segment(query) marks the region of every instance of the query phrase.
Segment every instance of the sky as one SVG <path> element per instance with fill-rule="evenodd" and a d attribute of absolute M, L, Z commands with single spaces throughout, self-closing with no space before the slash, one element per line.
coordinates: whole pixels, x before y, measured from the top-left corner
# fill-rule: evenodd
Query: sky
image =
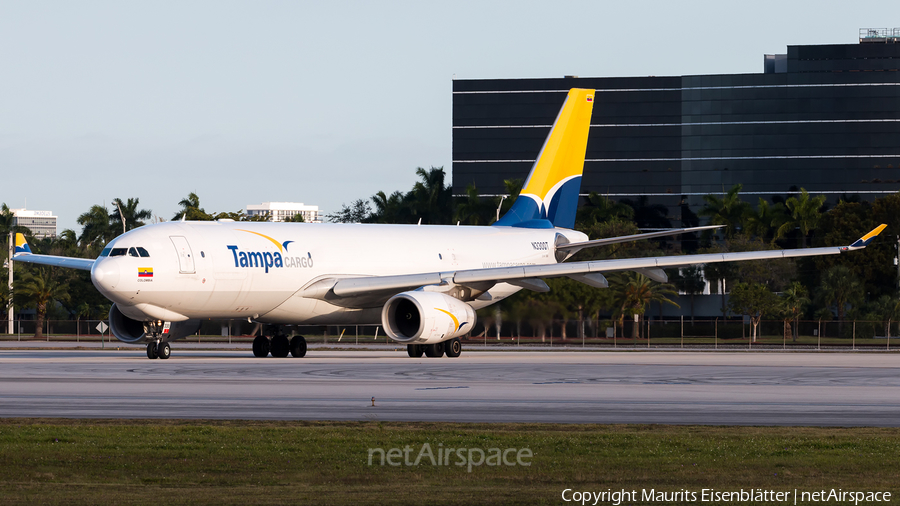
<path fill-rule="evenodd" d="M 0 201 L 12 207 L 54 211 L 61 229 L 81 230 L 76 218 L 95 204 L 109 205 L 113 198 L 139 198 L 141 207 L 168 221 L 179 209 L 178 202 L 194 191 L 208 212 L 235 211 L 266 201 L 304 202 L 328 212 L 377 192 L 408 191 L 416 181 L 415 168 L 444 167 L 451 182 L 452 80 L 457 79 L 647 76 L 748 73 L 763 72 L 763 54 L 785 53 L 788 45 L 857 43 L 859 27 L 900 27 L 895 1 L 746 2 L 718 1 L 455 1 L 451 2 L 395 1 L 82 1 L 0 0 Z"/>

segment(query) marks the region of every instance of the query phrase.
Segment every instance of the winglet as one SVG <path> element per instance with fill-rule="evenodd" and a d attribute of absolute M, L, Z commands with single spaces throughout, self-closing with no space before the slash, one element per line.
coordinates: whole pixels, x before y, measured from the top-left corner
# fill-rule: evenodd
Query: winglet
<path fill-rule="evenodd" d="M 847 249 L 848 250 L 860 249 L 865 247 L 887 227 L 887 224 L 882 224 L 877 227 L 850 245 Z"/>
<path fill-rule="evenodd" d="M 31 254 L 32 252 L 23 234 L 21 233 L 16 233 L 14 254 Z"/>

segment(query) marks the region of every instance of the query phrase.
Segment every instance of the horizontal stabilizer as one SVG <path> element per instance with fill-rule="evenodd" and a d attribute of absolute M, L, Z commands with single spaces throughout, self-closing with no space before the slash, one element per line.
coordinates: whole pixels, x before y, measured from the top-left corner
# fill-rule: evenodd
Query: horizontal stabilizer
<path fill-rule="evenodd" d="M 595 247 L 660 237 L 674 236 L 681 234 L 715 229 L 725 227 L 721 225 L 715 225 L 711 226 L 693 227 L 688 228 L 674 229 L 608 238 L 599 239 L 575 243 L 560 244 L 556 246 L 556 250 L 573 250 L 571 254 L 585 248 Z"/>

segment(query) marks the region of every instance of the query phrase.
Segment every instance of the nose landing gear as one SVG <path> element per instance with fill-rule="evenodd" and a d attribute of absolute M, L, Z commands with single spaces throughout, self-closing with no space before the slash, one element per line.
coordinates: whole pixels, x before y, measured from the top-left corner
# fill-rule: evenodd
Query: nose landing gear
<path fill-rule="evenodd" d="M 148 359 L 168 359 L 171 355 L 171 348 L 168 342 L 164 340 L 161 336 L 167 336 L 170 326 L 170 322 L 155 321 L 153 322 L 148 322 L 144 324 L 144 331 L 152 340 L 147 346 L 147 355 Z"/>
<path fill-rule="evenodd" d="M 164 341 L 156 341 L 148 344 L 147 347 L 147 357 L 150 359 L 168 359 L 171 355 L 171 348 L 168 342 Z"/>

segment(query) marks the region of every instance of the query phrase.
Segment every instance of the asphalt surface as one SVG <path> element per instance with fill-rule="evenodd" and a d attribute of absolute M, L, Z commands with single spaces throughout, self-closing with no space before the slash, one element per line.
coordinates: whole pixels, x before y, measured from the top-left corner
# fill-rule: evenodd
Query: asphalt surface
<path fill-rule="evenodd" d="M 176 344 L 170 360 L 148 360 L 143 348 L 119 346 L 121 351 L 0 347 L 0 417 L 277 419 L 496 422 L 626 423 L 730 425 L 900 426 L 900 355 L 893 353 L 796 353 L 605 351 L 465 351 L 459 359 L 410 358 L 396 345 L 362 352 L 313 347 L 305 358 L 255 359 L 247 349 L 227 348 L 199 350 Z"/>

